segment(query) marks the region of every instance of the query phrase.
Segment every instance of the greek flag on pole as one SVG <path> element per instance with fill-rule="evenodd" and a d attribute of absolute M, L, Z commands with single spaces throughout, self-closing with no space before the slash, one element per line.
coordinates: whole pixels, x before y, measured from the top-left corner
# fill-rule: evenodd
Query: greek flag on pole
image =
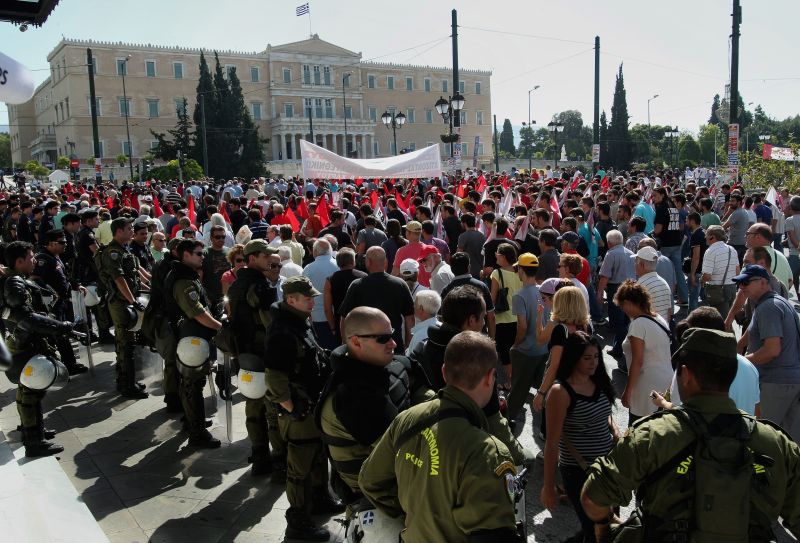
<path fill-rule="evenodd" d="M 301 5 L 296 8 L 296 16 L 301 16 L 310 13 L 309 3 L 304 3 L 306 4 Z"/>

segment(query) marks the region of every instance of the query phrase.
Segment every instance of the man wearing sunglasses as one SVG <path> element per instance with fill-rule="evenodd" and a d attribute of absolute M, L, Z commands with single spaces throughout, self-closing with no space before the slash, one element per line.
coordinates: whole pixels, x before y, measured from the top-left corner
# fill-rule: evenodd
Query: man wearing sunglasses
<path fill-rule="evenodd" d="M 513 497 L 514 463 L 506 445 L 488 433 L 489 424 L 482 410 L 494 393 L 497 356 L 495 342 L 479 332 L 465 331 L 454 336 L 446 348 L 442 370 L 446 385 L 435 398 L 400 413 L 393 421 L 361 468 L 358 482 L 362 492 L 373 504 L 394 518 L 405 515 L 404 539 L 408 541 L 443 541 L 452 542 L 488 541 L 505 543 L 523 541 L 516 531 Z"/>
<path fill-rule="evenodd" d="M 228 259 L 229 249 L 224 246 L 226 231 L 224 226 L 215 225 L 211 227 L 210 232 L 211 245 L 204 250 L 203 267 L 203 276 L 202 283 L 208 297 L 210 306 L 212 310 L 212 314 L 218 317 L 222 314 L 223 297 L 221 277 L 224 273 L 230 270 L 230 265 Z"/>
<path fill-rule="evenodd" d="M 324 454 L 320 433 L 311 416 L 323 385 L 327 368 L 322 368 L 317 358 L 317 348 L 309 321 L 316 297 L 320 295 L 308 277 L 296 276 L 283 282 L 283 301 L 274 303 L 270 308 L 271 322 L 267 330 L 266 349 L 266 365 L 267 399 L 279 405 L 278 424 L 281 436 L 287 443 L 287 469 L 286 492 L 290 507 L 286 512 L 287 526 L 285 534 L 287 538 L 308 541 L 328 541 L 330 534 L 326 528 L 317 526 L 310 515 L 342 513 L 344 507 L 330 496 L 327 489 L 327 460 Z"/>
<path fill-rule="evenodd" d="M 396 416 L 410 406 L 433 397 L 422 370 L 405 357 L 394 354 L 395 345 L 390 319 L 379 309 L 361 306 L 351 311 L 344 320 L 343 328 L 347 343 L 335 349 L 331 355 L 331 365 L 334 370 L 322 393 L 316 415 L 334 467 L 339 477 L 334 479 L 333 489 L 345 503 L 352 504 L 362 497 L 358 482 L 358 474 L 362 464 L 372 450 L 373 445 L 385 431 Z"/>

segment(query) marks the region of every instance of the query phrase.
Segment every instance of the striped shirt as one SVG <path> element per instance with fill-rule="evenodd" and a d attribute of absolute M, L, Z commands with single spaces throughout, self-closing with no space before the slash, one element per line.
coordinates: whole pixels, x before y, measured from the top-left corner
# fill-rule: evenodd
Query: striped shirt
<path fill-rule="evenodd" d="M 567 382 L 557 381 L 570 395 L 571 403 L 563 424 L 562 438 L 559 443 L 559 465 L 579 466 L 565 444 L 564 438 L 568 438 L 571 443 L 589 464 L 597 458 L 606 455 L 613 446 L 612 434 L 608 422 L 612 407 L 606 395 L 597 387 L 591 397 L 578 394 Z"/>
<path fill-rule="evenodd" d="M 642 275 L 636 282 L 643 286 L 648 292 L 651 298 L 651 304 L 652 310 L 659 314 L 666 322 L 669 322 L 672 308 L 672 296 L 671 289 L 667 282 L 654 271 Z"/>
<path fill-rule="evenodd" d="M 702 274 L 710 274 L 710 279 L 707 283 L 712 285 L 733 284 L 732 278 L 736 275 L 736 268 L 739 264 L 737 252 L 734 248 L 721 241 L 716 241 L 707 249 L 703 257 L 702 268 Z"/>

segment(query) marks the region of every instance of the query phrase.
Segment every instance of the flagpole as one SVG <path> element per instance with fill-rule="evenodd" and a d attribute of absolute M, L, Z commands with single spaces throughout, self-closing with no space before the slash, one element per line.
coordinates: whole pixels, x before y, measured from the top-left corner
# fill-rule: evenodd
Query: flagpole
<path fill-rule="evenodd" d="M 312 26 L 311 22 L 310 7 L 309 5 L 308 17 L 309 25 L 309 32 L 310 38 L 313 38 Z"/>

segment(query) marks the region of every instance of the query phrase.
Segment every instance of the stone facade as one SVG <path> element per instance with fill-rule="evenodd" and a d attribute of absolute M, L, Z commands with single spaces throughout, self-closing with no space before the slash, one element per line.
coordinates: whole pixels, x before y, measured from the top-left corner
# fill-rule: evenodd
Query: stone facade
<path fill-rule="evenodd" d="M 392 130 L 387 129 L 379 119 L 385 111 L 405 113 L 406 125 L 397 130 L 397 149 L 415 150 L 437 142 L 444 158 L 450 155 L 450 146 L 441 143 L 439 136 L 449 129 L 433 106 L 440 97 L 453 95 L 452 69 L 362 61 L 362 55 L 331 44 L 314 35 L 310 39 L 278 46 L 269 45 L 261 54 L 219 50 L 220 63 L 226 70 L 234 66 L 241 83 L 245 102 L 261 136 L 270 139 L 264 150 L 268 161 L 287 164 L 298 160 L 299 139 L 310 139 L 309 111 L 311 115 L 315 143 L 335 152 L 361 158 L 385 157 L 394 154 Z M 61 155 L 73 156 L 84 163 L 93 153 L 87 58 L 87 47 L 93 51 L 99 130 L 104 167 L 111 167 L 119 154 L 128 154 L 125 115 L 125 97 L 129 105 L 128 126 L 134 163 L 142 159 L 156 142 L 150 131 L 165 132 L 177 122 L 176 106 L 186 96 L 190 118 L 195 108 L 200 50 L 174 47 L 86 41 L 63 39 L 48 56 L 51 74 L 28 103 L 8 107 L 13 161 L 18 163 L 33 159 L 52 164 Z M 466 102 L 461 117 L 464 164 L 472 164 L 475 137 L 479 135 L 478 163 L 489 163 L 492 154 L 490 71 L 481 70 L 460 70 L 461 90 Z M 211 70 L 215 69 L 213 51 L 204 51 Z"/>

